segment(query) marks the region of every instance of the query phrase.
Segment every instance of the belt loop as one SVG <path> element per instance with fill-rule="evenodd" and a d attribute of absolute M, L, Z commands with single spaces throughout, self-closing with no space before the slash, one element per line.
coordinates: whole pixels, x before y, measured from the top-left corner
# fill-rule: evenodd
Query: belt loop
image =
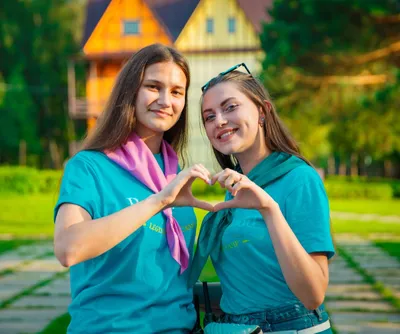
<path fill-rule="evenodd" d="M 319 321 L 322 321 L 322 317 L 321 310 L 318 308 L 313 311 L 315 312 L 317 316 Z"/>

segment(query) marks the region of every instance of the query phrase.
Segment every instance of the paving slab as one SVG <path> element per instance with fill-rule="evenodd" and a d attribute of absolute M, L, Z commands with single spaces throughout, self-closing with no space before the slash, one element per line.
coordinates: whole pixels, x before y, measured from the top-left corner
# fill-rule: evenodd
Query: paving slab
<path fill-rule="evenodd" d="M 69 303 L 70 304 L 71 300 L 70 296 L 35 296 L 29 295 L 31 296 L 26 296 L 19 299 L 10 305 L 14 308 L 64 308 L 66 312 Z"/>
<path fill-rule="evenodd" d="M 70 293 L 70 284 L 69 280 L 63 279 L 59 279 L 61 280 L 57 280 L 53 281 L 47 285 L 35 290 L 34 294 L 41 294 L 60 295 L 69 295 Z"/>
<path fill-rule="evenodd" d="M 395 312 L 394 307 L 390 304 L 386 302 L 382 301 L 356 301 L 336 300 L 329 301 L 329 299 L 326 303 L 327 307 L 330 311 L 341 310 L 341 311 L 348 310 L 372 311 L 379 312 L 383 312 L 388 311 Z"/>

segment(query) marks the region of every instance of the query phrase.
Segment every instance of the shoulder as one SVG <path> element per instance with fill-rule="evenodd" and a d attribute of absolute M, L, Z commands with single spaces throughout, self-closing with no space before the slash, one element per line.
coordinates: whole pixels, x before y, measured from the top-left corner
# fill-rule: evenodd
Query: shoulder
<path fill-rule="evenodd" d="M 77 153 L 73 156 L 67 161 L 65 166 L 71 168 L 72 166 L 76 166 L 85 165 L 93 168 L 94 167 L 106 159 L 107 159 L 106 155 L 103 152 L 95 151 L 84 150 Z"/>
<path fill-rule="evenodd" d="M 306 164 L 304 164 L 295 168 L 284 176 L 281 181 L 280 185 L 281 189 L 285 189 L 285 192 L 287 196 L 299 189 L 308 189 L 312 192 L 325 192 L 323 182 L 320 176 L 316 170 L 312 167 Z"/>
<path fill-rule="evenodd" d="M 286 175 L 287 180 L 293 183 L 294 184 L 299 185 L 309 183 L 314 183 L 314 182 L 318 183 L 322 183 L 322 179 L 318 173 L 314 168 L 307 164 L 302 165 L 295 168 Z"/>

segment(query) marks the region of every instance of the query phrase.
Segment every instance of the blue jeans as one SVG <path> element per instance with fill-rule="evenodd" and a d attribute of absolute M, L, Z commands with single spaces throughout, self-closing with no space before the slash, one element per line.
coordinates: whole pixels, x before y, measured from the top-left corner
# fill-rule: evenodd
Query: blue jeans
<path fill-rule="evenodd" d="M 224 323 L 231 323 L 251 325 L 256 325 L 260 326 L 263 332 L 266 333 L 274 331 L 295 330 L 300 330 L 312 327 L 325 322 L 329 319 L 329 317 L 322 304 L 318 309 L 311 311 L 307 309 L 300 303 L 293 303 L 280 307 L 271 309 L 261 312 L 239 315 L 235 315 L 223 313 L 220 317 L 217 322 Z M 329 328 L 319 333 L 323 334 L 331 334 L 332 330 Z"/>

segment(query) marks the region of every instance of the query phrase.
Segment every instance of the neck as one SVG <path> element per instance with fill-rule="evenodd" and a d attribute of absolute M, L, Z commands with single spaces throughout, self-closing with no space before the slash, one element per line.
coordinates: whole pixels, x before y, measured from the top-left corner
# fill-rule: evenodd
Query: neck
<path fill-rule="evenodd" d="M 163 133 L 156 133 L 148 134 L 137 132 L 138 135 L 144 142 L 148 147 L 153 154 L 155 154 L 160 153 L 161 145 L 161 143 L 163 139 Z"/>
<path fill-rule="evenodd" d="M 262 137 L 260 141 L 254 144 L 247 150 L 240 153 L 235 154 L 236 159 L 237 159 L 244 174 L 247 175 L 254 167 L 271 154 L 271 150 L 267 146 L 263 137 Z"/>

